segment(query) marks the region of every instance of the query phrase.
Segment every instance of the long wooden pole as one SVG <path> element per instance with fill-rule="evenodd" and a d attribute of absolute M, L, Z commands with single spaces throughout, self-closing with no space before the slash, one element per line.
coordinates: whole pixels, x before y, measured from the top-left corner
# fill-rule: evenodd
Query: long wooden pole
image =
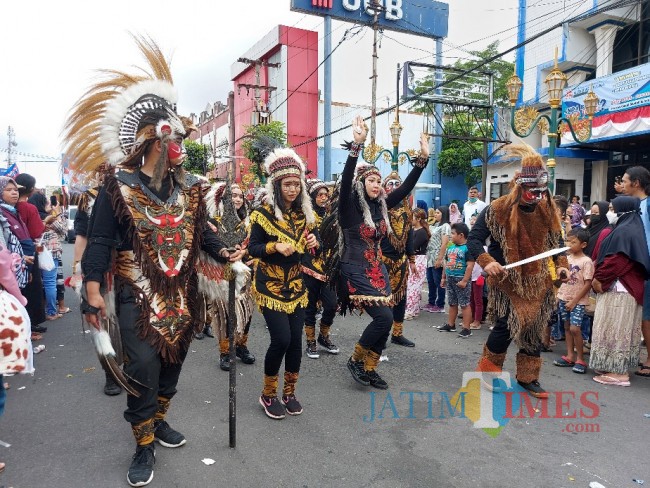
<path fill-rule="evenodd" d="M 228 295 L 228 318 L 227 325 L 228 329 L 230 365 L 229 376 L 229 447 L 234 449 L 236 446 L 236 366 L 235 341 L 236 328 L 235 293 L 235 287 L 236 281 L 234 277 L 234 273 L 230 273 L 233 274 L 229 282 Z M 234 92 L 230 92 L 228 98 L 229 118 L 229 141 L 230 165 L 227 185 L 231 186 L 236 174 L 235 159 L 235 122 L 234 99 Z"/>

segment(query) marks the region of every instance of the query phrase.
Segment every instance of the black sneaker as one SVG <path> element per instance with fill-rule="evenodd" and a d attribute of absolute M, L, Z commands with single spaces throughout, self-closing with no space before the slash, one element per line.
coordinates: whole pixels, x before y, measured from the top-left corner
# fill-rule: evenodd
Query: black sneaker
<path fill-rule="evenodd" d="M 339 352 L 339 348 L 331 342 L 331 340 L 327 337 L 322 336 L 322 334 L 319 334 L 317 341 L 321 348 L 327 352 L 331 354 L 338 354 Z"/>
<path fill-rule="evenodd" d="M 104 390 L 105 395 L 112 396 L 119 395 L 122 390 L 120 386 L 115 382 L 112 376 L 108 373 L 105 374 L 106 380 Z"/>
<path fill-rule="evenodd" d="M 130 486 L 135 487 L 145 486 L 151 482 L 153 478 L 153 466 L 155 463 L 155 449 L 153 443 L 142 446 L 138 446 L 127 474 L 127 481 Z"/>
<path fill-rule="evenodd" d="M 284 395 L 281 400 L 281 402 L 285 407 L 287 414 L 292 415 L 299 415 L 303 412 L 303 408 L 294 395 Z"/>
<path fill-rule="evenodd" d="M 458 335 L 462 338 L 467 338 L 473 335 L 471 330 L 468 328 L 462 328 Z"/>
<path fill-rule="evenodd" d="M 219 363 L 220 369 L 224 370 L 225 371 L 229 371 L 230 369 L 230 358 L 229 354 L 221 354 L 220 356 Z"/>
<path fill-rule="evenodd" d="M 47 332 L 48 327 L 39 325 L 34 325 L 31 327 L 31 331 L 34 333 L 43 333 Z"/>
<path fill-rule="evenodd" d="M 446 324 L 438 328 L 438 331 L 443 332 L 455 332 L 456 330 L 455 324 L 454 326 L 448 325 L 450 324 Z"/>
<path fill-rule="evenodd" d="M 280 402 L 277 396 L 269 397 L 261 395 L 258 402 L 262 405 L 267 416 L 273 419 L 281 419 L 285 418 L 286 411 L 284 406 Z"/>
<path fill-rule="evenodd" d="M 366 371 L 366 374 L 369 379 L 370 385 L 376 388 L 384 390 L 388 389 L 388 385 L 386 381 L 381 378 L 377 372 L 373 370 L 374 371 Z"/>
<path fill-rule="evenodd" d="M 370 386 L 370 380 L 366 371 L 365 372 L 363 361 L 353 361 L 351 356 L 347 363 L 348 369 L 352 375 L 353 379 L 358 383 L 365 386 Z"/>
<path fill-rule="evenodd" d="M 212 326 L 208 325 L 206 325 L 203 330 L 203 334 L 208 337 L 213 338 L 214 338 L 214 334 L 213 331 Z"/>
<path fill-rule="evenodd" d="M 316 341 L 307 341 L 306 351 L 307 357 L 315 359 L 319 358 L 319 354 L 318 349 L 316 343 Z"/>
<path fill-rule="evenodd" d="M 205 334 L 201 331 L 194 334 L 194 338 L 197 340 L 203 340 L 205 338 Z"/>
<path fill-rule="evenodd" d="M 413 347 L 415 346 L 414 342 L 413 342 L 402 336 L 391 335 L 391 343 L 407 347 Z"/>
<path fill-rule="evenodd" d="M 528 391 L 528 393 L 536 398 L 542 399 L 546 399 L 549 397 L 549 393 L 544 390 L 540 385 L 539 381 L 535 380 L 529 383 L 525 383 L 518 380 L 518 384 Z"/>
<path fill-rule="evenodd" d="M 246 346 L 236 346 L 236 357 L 240 358 L 243 363 L 248 365 L 255 363 L 256 358 L 250 352 Z"/>
<path fill-rule="evenodd" d="M 154 440 L 159 442 L 163 446 L 169 448 L 176 448 L 186 444 L 186 440 L 183 434 L 182 434 L 170 427 L 166 421 L 162 420 L 163 421 L 154 421 L 155 430 L 154 431 Z"/>

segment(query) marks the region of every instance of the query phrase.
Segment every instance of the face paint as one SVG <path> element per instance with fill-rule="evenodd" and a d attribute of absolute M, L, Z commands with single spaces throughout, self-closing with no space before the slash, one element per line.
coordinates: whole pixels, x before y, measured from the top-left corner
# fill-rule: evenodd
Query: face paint
<path fill-rule="evenodd" d="M 182 164 L 186 157 L 186 152 L 184 146 L 175 142 L 169 142 L 167 147 L 168 155 L 170 162 L 174 165 L 178 165 Z"/>
<path fill-rule="evenodd" d="M 521 199 L 527 204 L 532 205 L 537 203 L 542 200 L 544 193 L 547 189 L 546 187 L 525 187 L 524 185 Z"/>

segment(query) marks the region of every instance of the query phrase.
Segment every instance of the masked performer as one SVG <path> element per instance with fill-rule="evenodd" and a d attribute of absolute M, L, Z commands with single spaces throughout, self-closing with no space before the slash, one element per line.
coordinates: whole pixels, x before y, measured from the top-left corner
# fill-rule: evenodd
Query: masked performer
<path fill-rule="evenodd" d="M 547 188 L 548 174 L 541 158 L 530 146 L 520 145 L 509 148 L 510 155 L 521 160 L 521 170 L 517 172 L 511 185 L 510 193 L 495 200 L 481 213 L 468 238 L 468 249 L 487 274 L 490 291 L 488 308 L 494 315 L 494 328 L 488 337 L 477 370 L 485 372 L 501 372 L 508 346 L 513 339 L 519 348 L 516 358 L 516 377 L 519 384 L 537 398 L 548 398 L 547 394 L 538 381 L 542 362 L 540 351 L 543 331 L 555 306 L 552 280 L 547 260 L 539 260 L 505 271 L 503 266 L 561 246 L 561 227 L 553 200 Z M 558 277 L 568 264 L 565 256 L 556 259 Z M 489 239 L 488 252 L 482 248 Z"/>
<path fill-rule="evenodd" d="M 342 306 L 342 314 L 349 308 L 363 309 L 373 319 L 362 334 L 347 365 L 355 381 L 366 386 L 370 385 L 384 390 L 389 387 L 376 371 L 381 353 L 385 347 L 393 320 L 392 307 L 394 303 L 387 269 L 382 262 L 381 241 L 392 232 L 389 221 L 388 210 L 399 205 L 414 187 L 428 161 L 428 141 L 423 133 L 420 142 L 421 146 L 420 155 L 415 161 L 414 167 L 402 185 L 386 196 L 381 185 L 381 176 L 376 166 L 365 163 L 356 164 L 368 130 L 362 119 L 358 116 L 353 123 L 354 142 L 349 145 L 350 152 L 342 174 L 338 207 L 338 213 L 341 241 L 339 246 L 340 278 L 335 270 L 331 277 L 338 282 L 337 294 Z"/>
<path fill-rule="evenodd" d="M 407 285 L 410 268 L 409 263 L 415 259 L 413 250 L 412 233 L 412 212 L 408 200 L 408 192 L 405 197 L 398 205 L 388 210 L 391 233 L 381 241 L 382 260 L 388 271 L 394 304 L 392 311 L 393 317 L 391 343 L 414 348 L 414 343 L 403 336 L 403 325 L 405 314 L 407 295 Z M 401 179 L 397 171 L 393 170 L 384 180 L 382 186 L 386 195 L 389 196 L 393 191 L 401 186 Z"/>
<path fill-rule="evenodd" d="M 305 253 L 303 263 L 304 281 L 308 291 L 308 304 L 305 311 L 305 332 L 307 344 L 306 349 L 307 356 L 314 359 L 319 357 L 318 345 L 325 351 L 331 354 L 338 354 L 339 348 L 330 341 L 330 329 L 333 323 L 337 307 L 336 295 L 327 284 L 326 275 L 323 269 L 324 263 L 322 256 L 316 256 L 311 253 Z M 318 225 L 328 215 L 329 192 L 325 183 L 318 179 L 311 179 L 306 181 L 314 212 L 318 215 Z M 315 335 L 316 317 L 319 302 L 322 307 L 322 315 L 320 321 L 318 339 Z"/>
<path fill-rule="evenodd" d="M 210 320 L 210 327 L 217 335 L 220 353 L 219 367 L 226 372 L 230 370 L 229 342 L 227 322 L 228 316 L 228 294 L 229 282 L 224 277 L 225 265 L 212 259 L 207 253 L 201 252 L 201 257 L 199 263 L 199 283 L 200 291 L 204 294 L 207 305 L 207 315 Z M 235 274 L 236 286 L 236 322 L 237 326 L 236 343 L 236 355 L 246 364 L 254 364 L 255 358 L 247 348 L 248 335 L 252 317 L 251 274 L 250 269 L 241 262 L 237 262 L 232 264 L 232 270 Z M 221 218 L 223 214 L 223 198 L 225 187 L 225 183 L 216 183 L 206 195 L 207 210 L 210 218 L 209 223 L 210 229 L 218 235 L 226 231 L 221 224 Z M 239 226 L 243 227 L 247 237 L 249 224 L 243 193 L 238 183 L 232 183 L 231 188 L 231 195 L 232 203 L 240 220 Z"/>
<path fill-rule="evenodd" d="M 286 414 L 297 415 L 302 413 L 303 408 L 296 398 L 295 391 L 300 369 L 302 350 L 302 334 L 308 297 L 304 284 L 301 264 L 305 253 L 319 254 L 317 222 L 306 187 L 304 166 L 300 158 L 293 150 L 280 148 L 273 151 L 266 157 L 264 165 L 267 175 L 265 202 L 251 213 L 251 230 L 248 251 L 253 258 L 258 258 L 253 285 L 255 300 L 266 322 L 271 338 L 264 365 L 264 386 L 259 401 L 268 417 L 281 420 Z M 282 400 L 277 399 L 278 375 L 283 358 L 285 362 L 284 382 Z"/>
<path fill-rule="evenodd" d="M 81 306 L 87 322 L 99 330 L 103 326 L 107 311 L 101 288 L 110 269 L 114 274 L 116 308 L 125 359 L 124 373 L 129 376 L 127 407 L 123 417 L 131 424 L 137 447 L 127 475 L 130 486 L 144 486 L 153 479 L 154 439 L 167 448 L 185 445 L 186 437 L 169 426 L 165 419 L 194 330 L 203 326 L 199 316 L 196 265 L 200 247 L 215 260 L 238 259 L 241 253 L 237 251 L 231 255 L 208 227 L 202 187 L 199 179 L 184 172 L 181 165 L 184 159 L 183 140 L 193 128 L 189 119 L 181 118 L 176 114 L 176 94 L 168 64 L 157 45 L 152 40 L 137 38 L 136 43 L 149 63 L 151 72 L 143 70 L 133 75 L 115 71 L 106 71 L 106 78 L 90 88 L 74 107 L 66 125 L 66 152 L 74 163 L 72 169 L 90 176 L 108 166 L 115 166 L 115 172 L 105 174 L 102 188 L 94 205 L 86 252 L 82 261 L 86 298 Z"/>

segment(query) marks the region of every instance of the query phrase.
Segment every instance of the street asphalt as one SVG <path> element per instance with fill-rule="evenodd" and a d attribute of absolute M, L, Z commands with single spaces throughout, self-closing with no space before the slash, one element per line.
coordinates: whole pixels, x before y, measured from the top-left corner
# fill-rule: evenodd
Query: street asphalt
<path fill-rule="evenodd" d="M 421 487 L 461 488 L 480 487 L 587 487 L 594 481 L 607 488 L 639 487 L 638 479 L 650 484 L 647 444 L 650 430 L 650 379 L 632 376 L 632 388 L 605 386 L 592 382 L 593 374 L 580 375 L 551 363 L 563 353 L 564 342 L 543 355 L 542 385 L 553 394 L 546 407 L 534 401 L 520 409 L 521 395 L 494 395 L 509 398 L 509 422 L 497 433 L 479 428 L 477 392 L 482 391 L 477 380 L 465 399 L 465 409 L 449 409 L 463 381 L 463 373 L 473 371 L 489 332 L 487 324 L 466 340 L 453 333 L 439 333 L 434 327 L 445 323 L 445 315 L 422 312 L 417 319 L 405 323 L 405 335 L 416 343 L 415 349 L 389 344 L 379 371 L 391 386 L 386 392 L 356 385 L 346 368 L 346 361 L 367 320 L 367 316 L 336 317 L 331 339 L 342 349 L 339 355 L 322 354 L 317 361 L 304 356 L 297 392 L 305 413 L 279 421 L 268 419 L 258 403 L 263 377 L 263 358 L 269 339 L 262 317 L 255 313 L 248 347 L 258 358 L 254 365 L 237 364 L 237 447 L 228 447 L 228 374 L 219 369 L 216 340 L 193 341 L 167 418 L 172 426 L 186 435 L 188 443 L 179 449 L 156 448 L 155 475 L 151 487 Z M 108 397 L 103 394 L 104 375 L 95 356 L 89 334 L 83 333 L 77 298 L 67 289 L 66 302 L 74 311 L 51 323 L 41 342 L 47 349 L 35 357 L 35 376 L 19 375 L 4 379 L 10 383 L 5 413 L 0 420 L 0 439 L 11 447 L 0 447 L 0 460 L 8 465 L 0 477 L 0 487 L 47 488 L 127 487 L 126 474 L 135 447 L 129 424 L 122 417 L 127 395 Z M 515 345 L 511 345 L 505 370 L 514 372 Z M 64 269 L 69 270 L 72 245 L 65 244 Z M 213 459 L 215 464 L 205 465 L 203 459 Z"/>

